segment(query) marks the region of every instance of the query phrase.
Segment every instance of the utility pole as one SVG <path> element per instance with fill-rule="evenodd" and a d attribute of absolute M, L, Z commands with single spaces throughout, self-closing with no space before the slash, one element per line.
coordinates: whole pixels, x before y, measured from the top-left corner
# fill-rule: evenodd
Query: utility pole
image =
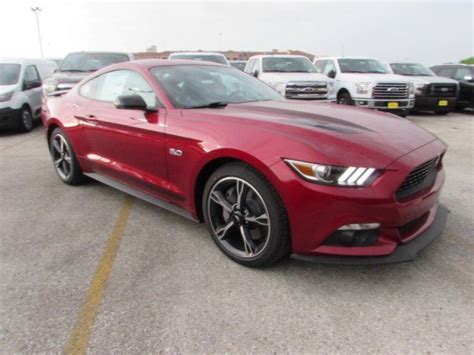
<path fill-rule="evenodd" d="M 43 58 L 43 51 L 41 34 L 40 30 L 39 17 L 39 13 L 43 10 L 39 7 L 31 7 L 31 9 L 34 13 L 36 18 L 37 28 L 39 43 L 41 58 Z"/>

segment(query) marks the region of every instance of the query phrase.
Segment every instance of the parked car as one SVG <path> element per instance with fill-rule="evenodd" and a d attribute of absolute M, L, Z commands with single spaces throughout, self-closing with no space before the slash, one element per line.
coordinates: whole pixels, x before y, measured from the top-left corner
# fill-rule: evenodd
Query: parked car
<path fill-rule="evenodd" d="M 97 70 L 109 65 L 126 61 L 130 61 L 134 59 L 133 54 L 118 52 L 74 52 L 69 54 L 68 54 L 62 62 L 58 70 L 54 73 L 50 79 L 46 80 L 43 86 L 43 92 L 46 96 L 54 92 L 69 90 L 75 85 L 91 73 Z"/>
<path fill-rule="evenodd" d="M 46 60 L 20 59 L 14 59 L 4 58 L 0 60 L 0 128 L 9 128 L 18 129 L 24 132 L 28 132 L 33 128 L 35 120 L 39 119 L 41 107 L 41 89 L 42 81 L 50 77 L 57 66 L 54 62 Z"/>
<path fill-rule="evenodd" d="M 237 60 L 233 61 L 230 61 L 229 63 L 231 66 L 240 70 L 243 71 L 245 70 L 245 68 L 247 61 L 241 60 Z"/>
<path fill-rule="evenodd" d="M 415 102 L 414 111 L 433 111 L 438 114 L 446 114 L 455 109 L 457 100 L 458 90 L 458 83 L 454 80 L 438 77 L 430 70 L 421 64 L 415 63 L 391 63 L 390 66 L 393 72 L 396 74 L 404 76 L 413 81 L 415 88 Z"/>
<path fill-rule="evenodd" d="M 439 76 L 449 78 L 456 80 L 459 84 L 459 93 L 458 97 L 457 106 L 460 109 L 470 108 L 473 109 L 474 107 L 474 65 L 454 64 L 447 64 L 445 65 L 438 65 L 431 67 L 431 70 Z"/>
<path fill-rule="evenodd" d="M 326 100 L 335 101 L 335 83 L 333 79 L 329 79 L 324 75 L 319 72 L 307 57 L 295 55 L 258 55 L 250 58 L 246 64 L 245 72 L 263 81 L 272 87 L 282 95 L 289 99 L 297 99 Z"/>
<path fill-rule="evenodd" d="M 318 69 L 329 77 L 336 79 L 336 94 L 338 103 L 394 112 L 401 116 L 406 116 L 414 106 L 414 84 L 405 77 L 393 74 L 389 68 L 381 62 L 375 59 L 358 57 L 322 57 L 314 59 L 314 64 Z"/>
<path fill-rule="evenodd" d="M 177 59 L 192 60 L 205 61 L 217 63 L 225 65 L 230 65 L 226 58 L 223 54 L 210 52 L 176 52 L 169 55 L 168 59 Z"/>
<path fill-rule="evenodd" d="M 342 262 L 377 263 L 411 260 L 417 252 L 439 236 L 446 220 L 446 210 L 438 201 L 445 177 L 442 164 L 447 145 L 432 134 L 407 120 L 384 113 L 328 104 L 311 105 L 304 101 L 286 100 L 264 83 L 233 68 L 205 62 L 149 60 L 116 64 L 94 73 L 65 95 L 47 100 L 42 115 L 55 171 L 64 183 L 72 185 L 80 183 L 85 175 L 197 221 L 205 221 L 215 243 L 232 260 L 247 266 L 266 266 L 292 253 L 330 259 L 338 256 Z"/>

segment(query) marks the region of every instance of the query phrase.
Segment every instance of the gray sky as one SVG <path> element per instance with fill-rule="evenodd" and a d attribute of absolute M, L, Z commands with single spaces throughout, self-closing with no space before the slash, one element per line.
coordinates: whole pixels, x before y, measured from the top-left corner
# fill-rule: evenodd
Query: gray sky
<path fill-rule="evenodd" d="M 33 5 L 43 7 L 40 19 L 45 57 L 64 57 L 69 51 L 86 50 L 115 50 L 135 52 L 144 50 L 152 44 L 157 45 L 159 50 L 193 50 L 198 49 L 219 50 L 219 33 L 222 33 L 222 49 L 247 50 L 297 49 L 320 55 L 341 55 L 343 50 L 346 55 L 364 55 L 376 57 L 386 61 L 405 60 L 421 62 L 428 65 L 459 60 L 474 55 L 473 26 L 474 10 L 472 0 L 458 1 L 390 1 L 364 2 L 358 1 L 270 2 L 179 2 L 146 2 L 132 1 L 124 2 L 44 1 L 15 1 L 3 0 L 0 4 L 0 57 L 39 57 L 39 48 L 34 15 L 30 9 Z"/>

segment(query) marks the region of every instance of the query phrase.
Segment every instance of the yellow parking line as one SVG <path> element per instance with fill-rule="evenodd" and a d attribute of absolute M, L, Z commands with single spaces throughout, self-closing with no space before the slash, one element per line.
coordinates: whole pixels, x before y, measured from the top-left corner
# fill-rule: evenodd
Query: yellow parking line
<path fill-rule="evenodd" d="M 113 230 L 104 249 L 87 294 L 86 300 L 82 307 L 76 323 L 70 334 L 70 337 L 65 349 L 65 354 L 83 354 L 87 348 L 94 324 L 107 284 L 120 243 L 128 218 L 133 202 L 133 197 L 127 197 L 123 205 Z"/>

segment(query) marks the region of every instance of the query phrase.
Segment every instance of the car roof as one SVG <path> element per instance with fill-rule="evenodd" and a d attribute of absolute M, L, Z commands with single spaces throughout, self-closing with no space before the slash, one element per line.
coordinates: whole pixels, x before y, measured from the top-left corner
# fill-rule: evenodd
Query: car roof
<path fill-rule="evenodd" d="M 360 56 L 326 56 L 324 57 L 317 57 L 313 59 L 316 60 L 330 60 L 347 59 L 373 59 L 378 60 L 378 59 L 370 57 Z"/>
<path fill-rule="evenodd" d="M 76 51 L 74 52 L 69 52 L 68 55 L 71 54 L 115 54 L 132 55 L 132 53 L 124 52 L 106 51 Z"/>
<path fill-rule="evenodd" d="M 0 63 L 16 64 L 25 65 L 48 64 L 52 64 L 56 65 L 57 64 L 53 61 L 48 59 L 40 59 L 20 58 L 0 58 Z"/>
<path fill-rule="evenodd" d="M 227 67 L 229 66 L 218 63 L 205 61 L 201 61 L 181 59 L 141 59 L 132 61 L 118 63 L 110 65 L 99 70 L 98 72 L 107 72 L 112 70 L 123 69 L 130 69 L 135 67 L 139 67 L 143 68 L 147 70 L 151 68 L 163 66 L 191 65 L 196 66 L 216 66 L 229 68 Z"/>

